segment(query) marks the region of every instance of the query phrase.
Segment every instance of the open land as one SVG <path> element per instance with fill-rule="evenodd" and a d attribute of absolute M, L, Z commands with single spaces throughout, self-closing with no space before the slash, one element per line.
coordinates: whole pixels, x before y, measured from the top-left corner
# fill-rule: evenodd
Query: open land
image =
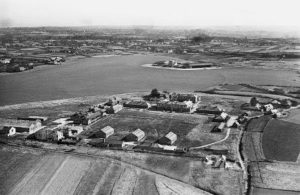
<path fill-rule="evenodd" d="M 185 36 L 179 38 L 176 31 L 136 30 L 132 36 L 127 29 L 120 30 L 108 29 L 83 31 L 75 27 L 67 31 L 63 28 L 58 29 L 46 27 L 42 29 L 0 29 L 0 73 L 0 117 L 8 120 L 20 117 L 37 116 L 46 116 L 43 126 L 30 136 L 26 133 L 18 133 L 12 136 L 6 133 L 7 125 L 2 129 L 0 139 L 0 194 L 220 194 L 224 195 L 241 194 L 299 194 L 299 142 L 299 100 L 300 96 L 299 39 L 290 38 L 224 37 L 213 33 L 209 36 L 198 31 L 181 31 Z M 137 141 L 126 142 L 124 138 L 136 129 L 141 129 L 146 135 Z M 175 142 L 166 146 L 158 141 L 170 131 L 176 134 Z M 183 111 L 182 106 L 188 106 L 192 99 L 172 100 L 177 94 L 197 98 L 188 111 Z M 97 133 L 107 126 L 113 127 L 113 135 L 107 138 L 99 138 Z M 180 110 L 158 107 L 165 102 L 180 106 Z M 123 108 L 126 102 L 137 101 L 135 107 Z M 168 63 L 158 67 L 149 65 L 159 61 Z M 150 90 L 157 87 L 163 91 L 149 94 Z M 55 120 L 67 122 L 72 125 L 56 124 Z M 191 65 L 177 62 L 191 62 L 195 68 Z M 51 132 L 58 137 L 49 138 Z M 59 138 L 59 133 L 63 134 L 63 138 Z M 9 133 L 14 129 L 9 126 Z M 35 39 L 31 38 L 34 31 Z M 228 114 L 223 119 L 222 114 Z"/>

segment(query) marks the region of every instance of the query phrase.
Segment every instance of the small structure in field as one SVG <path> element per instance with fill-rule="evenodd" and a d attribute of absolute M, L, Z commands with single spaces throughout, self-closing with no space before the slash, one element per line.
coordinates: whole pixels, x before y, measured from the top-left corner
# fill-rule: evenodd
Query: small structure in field
<path fill-rule="evenodd" d="M 112 135 L 114 134 L 114 130 L 111 126 L 107 126 L 101 129 L 101 130 L 95 133 L 95 136 L 98 138 L 107 138 Z"/>
<path fill-rule="evenodd" d="M 124 107 L 132 108 L 136 108 L 147 109 L 151 107 L 151 106 L 148 102 L 144 101 L 131 100 L 133 101 L 129 101 L 125 103 L 124 102 Z"/>
<path fill-rule="evenodd" d="M 126 139 L 124 140 L 129 141 L 141 141 L 145 136 L 145 132 L 140 129 L 136 129 L 136 130 L 132 132 L 124 138 Z"/>
<path fill-rule="evenodd" d="M 34 133 L 42 128 L 41 121 L 39 120 L 32 121 L 26 120 L 7 119 L 2 119 L 1 117 L 0 122 L 0 126 L 7 127 L 5 128 L 10 128 L 14 127 L 16 131 L 16 132 L 21 133 L 25 132 L 30 134 Z"/>
<path fill-rule="evenodd" d="M 163 137 L 159 139 L 159 143 L 165 145 L 173 145 L 177 139 L 177 135 L 175 133 L 171 132 L 168 133 Z"/>

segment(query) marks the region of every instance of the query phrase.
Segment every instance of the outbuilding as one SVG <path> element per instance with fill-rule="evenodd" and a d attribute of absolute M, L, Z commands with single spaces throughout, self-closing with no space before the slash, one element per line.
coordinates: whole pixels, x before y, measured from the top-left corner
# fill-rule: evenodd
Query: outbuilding
<path fill-rule="evenodd" d="M 124 138 L 126 139 L 124 140 L 129 141 L 141 141 L 145 136 L 145 132 L 140 129 L 136 129 L 136 130 L 132 132 Z"/>
<path fill-rule="evenodd" d="M 177 135 L 175 133 L 171 132 L 168 133 L 163 137 L 159 139 L 159 143 L 163 145 L 173 145 L 177 139 Z"/>

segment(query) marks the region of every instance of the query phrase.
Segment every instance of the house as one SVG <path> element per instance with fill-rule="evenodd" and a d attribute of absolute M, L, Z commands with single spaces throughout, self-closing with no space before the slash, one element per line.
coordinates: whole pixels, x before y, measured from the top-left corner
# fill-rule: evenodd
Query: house
<path fill-rule="evenodd" d="M 59 130 L 46 129 L 42 129 L 44 130 L 41 130 L 33 134 L 34 137 L 33 138 L 37 140 L 44 141 L 60 141 L 65 138 L 63 134 L 63 131 Z"/>
<path fill-rule="evenodd" d="M 100 138 L 107 138 L 112 135 L 114 134 L 114 129 L 112 127 L 108 126 L 107 126 L 103 128 L 99 131 L 94 134 L 95 137 Z"/>
<path fill-rule="evenodd" d="M 239 122 L 238 124 L 237 120 L 232 117 L 231 117 L 227 120 L 226 125 L 228 127 L 234 127 L 235 128 L 239 126 Z"/>
<path fill-rule="evenodd" d="M 123 108 L 124 107 L 120 104 L 116 104 L 116 105 L 111 106 L 106 109 L 106 113 L 109 114 L 114 114 L 122 110 Z"/>
<path fill-rule="evenodd" d="M 151 106 L 148 102 L 144 101 L 131 100 L 133 101 L 129 101 L 123 104 L 125 108 L 126 107 L 131 108 L 136 108 L 147 109 L 151 107 Z"/>
<path fill-rule="evenodd" d="M 77 138 L 77 137 L 80 133 L 84 131 L 83 126 L 67 125 L 66 125 L 62 127 L 63 136 L 69 138 Z"/>
<path fill-rule="evenodd" d="M 15 135 L 16 133 L 16 128 L 12 127 L 0 127 L 0 135 L 11 136 Z"/>
<path fill-rule="evenodd" d="M 124 138 L 126 139 L 124 140 L 129 141 L 141 141 L 145 136 L 145 132 L 140 129 L 136 129 L 136 130 L 132 132 Z"/>
<path fill-rule="evenodd" d="M 120 103 L 122 99 L 118 97 L 113 97 L 109 99 L 104 105 L 108 106 L 112 106 L 116 105 Z"/>
<path fill-rule="evenodd" d="M 0 59 L 0 63 L 5 64 L 10 64 L 11 60 L 10 58 L 3 58 L 5 59 Z"/>
<path fill-rule="evenodd" d="M 10 119 L 6 119 L 0 118 L 0 126 L 12 128 L 10 127 L 14 127 L 16 131 L 16 132 L 21 133 L 25 132 L 30 134 L 34 133 L 42 128 L 41 121 L 37 120 L 36 121 L 22 120 Z"/>
<path fill-rule="evenodd" d="M 266 112 L 269 112 L 274 109 L 273 105 L 271 104 L 267 104 L 263 106 L 263 110 Z"/>
<path fill-rule="evenodd" d="M 90 124 L 102 116 L 102 113 L 100 112 L 88 112 L 84 113 L 80 112 L 78 112 L 74 114 L 69 118 L 73 121 L 74 124 L 78 125 L 82 124 L 83 125 L 88 125 Z"/>
<path fill-rule="evenodd" d="M 173 145 L 174 143 L 177 139 L 177 135 L 175 133 L 171 132 L 170 132 L 168 133 L 164 136 L 165 137 L 160 138 L 158 142 L 161 144 L 166 145 Z"/>
<path fill-rule="evenodd" d="M 225 122 L 221 122 L 218 126 L 214 126 L 214 127 L 211 132 L 222 132 L 226 125 L 226 123 Z"/>
<path fill-rule="evenodd" d="M 198 102 L 200 99 L 201 98 L 194 94 L 182 94 L 172 93 L 170 96 L 170 100 L 173 101 L 183 102 L 188 101 L 192 101 L 194 103 Z"/>

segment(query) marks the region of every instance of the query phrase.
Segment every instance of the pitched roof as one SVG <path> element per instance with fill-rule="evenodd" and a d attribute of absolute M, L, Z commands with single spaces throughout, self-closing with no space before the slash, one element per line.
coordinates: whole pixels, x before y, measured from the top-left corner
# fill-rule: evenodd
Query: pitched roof
<path fill-rule="evenodd" d="M 31 125 L 36 123 L 36 121 L 22 120 L 10 119 L 6 119 L 0 118 L 0 126 L 4 126 L 8 127 L 6 126 L 12 127 L 10 126 L 24 128 L 29 128 Z"/>

